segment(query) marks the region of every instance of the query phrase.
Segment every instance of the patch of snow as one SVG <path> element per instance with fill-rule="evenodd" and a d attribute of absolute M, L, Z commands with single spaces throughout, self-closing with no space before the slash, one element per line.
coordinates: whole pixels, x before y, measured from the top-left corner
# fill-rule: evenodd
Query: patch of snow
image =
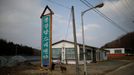
<path fill-rule="evenodd" d="M 22 56 L 14 56 L 9 59 L 7 64 L 5 65 L 8 67 L 16 66 L 18 63 L 25 62 L 27 60 Z"/>
<path fill-rule="evenodd" d="M 4 67 L 6 65 L 7 61 L 7 59 L 5 57 L 1 56 L 0 57 L 0 67 Z"/>

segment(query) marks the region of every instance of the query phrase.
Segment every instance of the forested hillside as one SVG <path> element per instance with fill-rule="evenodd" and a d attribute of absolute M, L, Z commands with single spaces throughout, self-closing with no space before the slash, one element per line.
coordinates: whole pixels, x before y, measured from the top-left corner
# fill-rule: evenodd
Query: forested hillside
<path fill-rule="evenodd" d="M 115 40 L 104 45 L 102 48 L 117 48 L 121 47 L 125 48 L 134 49 L 134 32 L 130 32 L 132 33 L 129 33 Z"/>
<path fill-rule="evenodd" d="M 15 55 L 26 55 L 30 56 L 35 55 L 40 55 L 40 51 L 31 47 L 21 45 L 17 44 L 15 44 L 12 42 L 7 42 L 6 40 L 0 39 L 0 56 L 4 56 L 4 55 L 8 56 Z"/>

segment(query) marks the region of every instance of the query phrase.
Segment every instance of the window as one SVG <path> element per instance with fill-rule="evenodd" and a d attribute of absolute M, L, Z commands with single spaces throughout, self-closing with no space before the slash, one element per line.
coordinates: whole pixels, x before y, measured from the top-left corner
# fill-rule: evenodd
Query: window
<path fill-rule="evenodd" d="M 91 54 L 92 56 L 91 51 L 92 50 L 87 49 L 89 50 L 86 50 L 86 60 L 91 60 Z"/>
<path fill-rule="evenodd" d="M 121 54 L 122 53 L 121 50 L 115 50 L 115 54 Z"/>
<path fill-rule="evenodd" d="M 65 53 L 66 59 L 75 59 L 75 52 L 74 48 L 65 48 Z"/>
<path fill-rule="evenodd" d="M 52 57 L 53 59 L 57 59 L 60 58 L 61 54 L 61 48 L 52 48 Z"/>
<path fill-rule="evenodd" d="M 83 54 L 83 50 L 84 49 L 80 48 L 80 60 L 83 60 L 84 59 Z"/>
<path fill-rule="evenodd" d="M 86 50 L 86 60 L 91 60 L 91 50 L 87 49 Z M 83 48 L 80 48 L 80 60 L 83 60 L 84 59 Z"/>

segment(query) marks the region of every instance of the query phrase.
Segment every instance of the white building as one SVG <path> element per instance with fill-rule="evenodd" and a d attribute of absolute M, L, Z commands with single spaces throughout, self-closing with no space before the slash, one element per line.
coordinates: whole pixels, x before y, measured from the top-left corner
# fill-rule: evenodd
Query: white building
<path fill-rule="evenodd" d="M 105 48 L 105 50 L 109 50 L 109 54 L 108 57 L 116 57 L 130 55 L 134 55 L 134 50 L 130 48 Z"/>
<path fill-rule="evenodd" d="M 125 48 L 105 48 L 105 50 L 109 50 L 110 54 L 125 54 Z"/>
<path fill-rule="evenodd" d="M 62 40 L 53 44 L 52 45 L 52 54 L 53 62 L 58 62 L 60 59 L 62 63 L 67 64 L 75 64 L 75 55 L 74 42 L 66 41 L 67 40 Z M 97 48 L 95 47 L 88 46 L 86 45 L 85 47 L 86 51 L 86 55 L 87 63 L 94 62 L 96 62 L 96 55 L 97 57 L 96 52 Z M 83 60 L 83 45 L 78 43 L 77 42 L 78 58 L 79 64 L 83 64 L 84 63 Z"/>

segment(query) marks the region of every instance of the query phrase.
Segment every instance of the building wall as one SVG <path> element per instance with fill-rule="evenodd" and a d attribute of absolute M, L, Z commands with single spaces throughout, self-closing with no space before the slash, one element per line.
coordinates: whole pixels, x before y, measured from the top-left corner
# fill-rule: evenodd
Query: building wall
<path fill-rule="evenodd" d="M 115 59 L 120 58 L 126 55 L 125 52 L 125 48 L 109 48 L 105 49 L 110 51 L 110 53 L 108 55 L 108 59 Z"/>
<path fill-rule="evenodd" d="M 99 50 L 99 48 L 96 52 L 96 60 L 99 61 L 103 61 L 108 59 L 108 53 L 110 52 L 103 50 Z"/>
<path fill-rule="evenodd" d="M 66 52 L 66 48 L 74 48 L 74 44 L 71 43 L 68 43 L 68 42 L 61 42 L 61 43 L 59 43 L 52 46 L 52 48 L 60 48 L 63 49 L 61 50 L 61 61 L 62 63 L 67 63 L 67 64 L 75 64 L 75 60 L 66 60 L 66 56 L 65 55 L 67 54 L 65 52 Z M 79 60 L 79 54 L 81 54 L 79 53 L 80 51 L 79 51 L 79 45 L 77 45 L 77 50 L 78 50 L 78 60 Z M 56 60 L 54 60 L 56 62 Z M 57 60 L 57 61 L 59 61 Z"/>
<path fill-rule="evenodd" d="M 74 44 L 71 43 L 68 43 L 68 42 L 60 42 L 60 43 L 58 43 L 52 46 L 52 48 L 61 48 L 62 50 L 61 50 L 61 62 L 66 64 L 75 64 L 76 63 L 74 59 L 66 59 L 66 50 L 67 48 L 74 48 Z M 84 63 L 83 60 L 80 60 L 80 46 L 79 45 L 77 45 L 77 50 L 78 50 L 78 61 L 79 61 L 79 64 L 83 64 Z M 92 48 L 85 48 L 89 50 L 93 51 L 93 49 Z M 59 62 L 59 59 L 56 60 L 53 60 L 53 62 L 57 62 L 58 61 Z M 90 63 L 92 59 L 89 60 L 87 60 L 87 63 Z M 93 52 L 91 52 L 92 54 L 91 54 L 91 58 L 93 58 L 93 56 L 92 55 L 93 55 Z M 83 49 L 82 50 L 83 50 Z M 83 51 L 82 51 L 83 52 Z M 74 55 L 75 56 L 75 55 Z"/>
<path fill-rule="evenodd" d="M 58 60 L 60 59 L 53 59 L 53 62 L 58 62 L 56 61 L 60 62 L 60 60 L 61 60 L 62 63 L 67 64 L 75 64 L 76 63 L 75 58 L 70 59 L 72 58 L 68 59 L 66 58 L 69 57 L 72 55 L 71 53 L 74 53 L 72 52 L 68 53 L 67 55 L 66 51 L 70 51 L 67 49 L 72 48 L 73 48 L 72 51 L 74 48 L 74 44 L 69 42 L 60 42 L 55 44 L 51 47 L 54 48 L 60 48 L 61 49 L 61 53 L 60 57 L 61 56 L 60 58 L 62 59 Z M 96 58 L 98 55 L 98 59 L 103 60 L 101 61 L 106 60 L 107 60 L 107 55 L 105 55 L 105 51 L 102 51 L 98 50 L 101 52 L 97 53 L 95 49 L 97 49 L 89 46 L 86 46 L 85 50 L 86 49 L 87 56 L 86 54 L 87 59 L 87 63 L 94 62 L 96 62 L 97 58 Z M 82 56 L 83 56 L 83 46 L 80 44 L 77 45 L 78 55 L 78 60 L 79 64 L 84 64 L 84 60 Z M 66 56 L 69 54 L 71 55 L 70 56 Z M 80 54 L 81 56 L 81 61 L 80 58 Z M 75 54 L 74 55 L 75 57 Z"/>
<path fill-rule="evenodd" d="M 125 48 L 107 48 L 105 49 L 110 51 L 110 54 L 124 54 L 125 52 Z M 121 53 L 115 53 L 116 50 L 121 50 Z"/>

